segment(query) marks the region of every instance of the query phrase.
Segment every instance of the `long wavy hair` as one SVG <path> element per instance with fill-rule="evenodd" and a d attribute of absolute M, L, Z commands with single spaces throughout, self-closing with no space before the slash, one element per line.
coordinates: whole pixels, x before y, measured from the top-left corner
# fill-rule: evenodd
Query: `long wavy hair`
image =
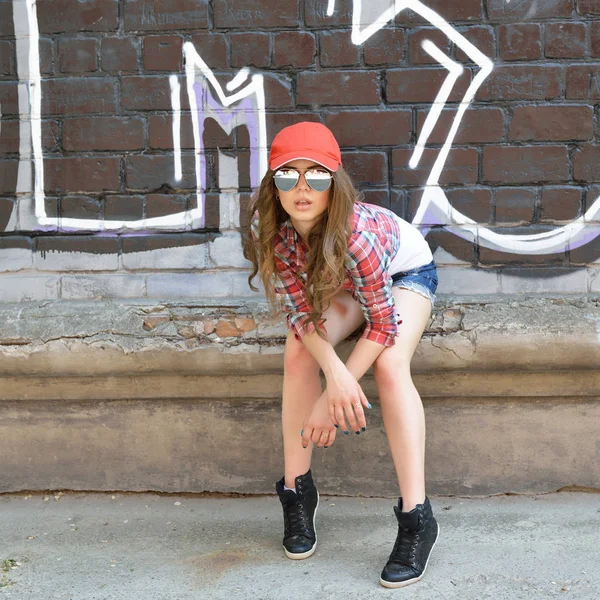
<path fill-rule="evenodd" d="M 311 312 L 308 320 L 315 325 L 317 334 L 326 340 L 326 336 L 318 325 L 324 311 L 329 307 L 331 298 L 341 289 L 345 276 L 344 261 L 351 232 L 351 220 L 354 204 L 359 196 L 348 175 L 340 166 L 333 174 L 328 204 L 318 223 L 311 229 L 308 235 L 309 259 L 305 267 L 306 277 L 305 293 Z M 254 239 L 250 231 L 246 236 L 244 243 L 244 256 L 253 263 L 253 269 L 247 280 L 252 291 L 258 291 L 251 281 L 259 274 L 267 299 L 274 310 L 280 313 L 282 306 L 277 297 L 273 284 L 278 275 L 274 252 L 275 241 L 281 226 L 289 217 L 278 198 L 274 181 L 274 171 L 269 170 L 264 177 L 258 190 L 249 203 L 248 218 L 250 223 L 257 210 L 259 215 L 258 239 Z"/>

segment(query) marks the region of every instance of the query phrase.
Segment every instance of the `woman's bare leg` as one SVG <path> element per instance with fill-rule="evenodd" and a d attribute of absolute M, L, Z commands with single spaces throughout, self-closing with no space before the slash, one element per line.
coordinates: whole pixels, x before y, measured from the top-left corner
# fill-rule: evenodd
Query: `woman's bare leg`
<path fill-rule="evenodd" d="M 422 401 L 412 381 L 410 370 L 410 362 L 416 348 L 430 317 L 431 311 L 431 304 L 428 299 L 414 292 L 401 288 L 392 288 L 397 309 L 403 321 L 399 326 L 399 331 L 395 346 L 386 348 L 375 362 L 373 368 L 378 390 L 384 424 L 397 475 L 401 496 L 403 501 L 402 510 L 408 512 L 425 501 L 425 476 L 424 472 L 425 450 L 425 420 Z"/>
<path fill-rule="evenodd" d="M 282 422 L 284 446 L 285 476 L 285 485 L 291 488 L 295 487 L 295 478 L 307 472 L 310 468 L 312 451 L 312 442 L 306 449 L 301 446 L 301 432 L 303 424 L 322 392 L 319 375 L 320 367 L 301 341 L 296 340 L 293 333 L 289 331 L 284 354 L 284 372 L 282 414 Z M 357 302 L 345 291 L 341 291 L 332 299 L 330 307 L 322 316 L 327 319 L 325 326 L 330 341 L 334 347 L 353 332 L 363 322 L 364 317 Z"/>

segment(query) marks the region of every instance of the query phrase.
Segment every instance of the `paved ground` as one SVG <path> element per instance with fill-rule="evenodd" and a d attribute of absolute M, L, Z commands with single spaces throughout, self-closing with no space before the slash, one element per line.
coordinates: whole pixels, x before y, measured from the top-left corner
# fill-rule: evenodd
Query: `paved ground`
<path fill-rule="evenodd" d="M 276 497 L 214 498 L 181 495 L 68 493 L 57 496 L 15 494 L 0 496 L 0 599 L 25 600 L 108 600 L 309 599 L 402 598 L 437 600 L 527 600 L 556 598 L 598 600 L 600 593 L 600 494 L 567 492 L 536 496 L 506 496 L 478 499 L 431 497 L 432 506 L 440 524 L 440 537 L 423 581 L 402 589 L 388 590 L 378 585 L 379 574 L 396 537 L 391 499 L 322 497 L 317 517 L 319 547 L 311 559 L 300 561 L 287 560 L 280 545 L 282 532 L 281 508 Z"/>

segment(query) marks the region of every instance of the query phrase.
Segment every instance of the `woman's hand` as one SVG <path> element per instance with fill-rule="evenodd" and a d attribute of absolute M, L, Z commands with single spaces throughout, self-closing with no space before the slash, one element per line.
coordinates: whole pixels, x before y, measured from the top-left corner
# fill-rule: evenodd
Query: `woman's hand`
<path fill-rule="evenodd" d="M 366 422 L 363 407 L 372 408 L 356 379 L 343 363 L 327 376 L 327 390 L 329 416 L 334 425 L 342 427 L 344 431 L 348 431 L 346 420 L 347 419 L 353 431 L 357 433 L 366 429 Z"/>
<path fill-rule="evenodd" d="M 328 447 L 332 445 L 335 440 L 336 434 L 336 430 L 329 416 L 327 397 L 327 391 L 325 391 L 316 402 L 311 413 L 304 422 L 302 434 L 302 447 L 307 448 L 310 441 L 319 447 Z"/>

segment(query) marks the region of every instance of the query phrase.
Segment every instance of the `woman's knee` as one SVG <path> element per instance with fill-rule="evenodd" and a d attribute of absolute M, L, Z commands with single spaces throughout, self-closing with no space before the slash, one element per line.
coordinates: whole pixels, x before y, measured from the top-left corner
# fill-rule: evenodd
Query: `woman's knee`
<path fill-rule="evenodd" d="M 397 352 L 389 352 L 386 348 L 373 363 L 373 374 L 378 384 L 389 385 L 394 382 L 398 381 L 399 377 L 411 379 L 410 366 L 411 357 L 405 355 Z"/>
<path fill-rule="evenodd" d="M 318 363 L 310 353 L 301 341 L 297 340 L 291 331 L 287 338 L 284 353 L 284 370 L 287 375 L 302 375 L 307 373 L 318 372 L 320 368 Z"/>

